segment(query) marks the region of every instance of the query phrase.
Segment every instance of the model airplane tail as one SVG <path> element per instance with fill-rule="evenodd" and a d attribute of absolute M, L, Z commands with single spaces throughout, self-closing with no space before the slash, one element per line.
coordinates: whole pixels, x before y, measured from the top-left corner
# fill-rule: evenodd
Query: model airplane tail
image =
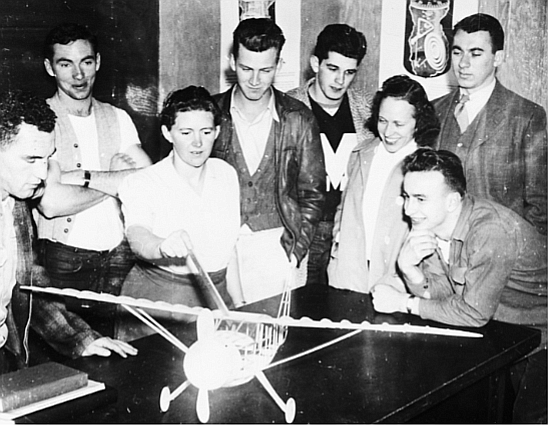
<path fill-rule="evenodd" d="M 365 330 L 385 332 L 412 333 L 477 338 L 484 337 L 481 333 L 451 329 L 405 324 L 400 325 L 386 324 L 372 324 L 366 321 L 359 323 L 353 323 L 347 320 L 343 320 L 339 322 L 334 322 L 328 319 L 315 320 L 307 317 L 296 319 L 286 316 L 275 318 L 264 314 L 236 311 L 229 311 L 228 316 L 218 310 L 214 310 L 213 314 L 216 319 L 223 319 L 235 322 L 248 323 L 259 323 L 290 327 L 350 330 Z M 125 296 L 116 296 L 108 294 L 101 294 L 90 291 L 83 291 L 67 288 L 63 289 L 51 287 L 22 286 L 21 289 L 35 292 L 87 300 L 141 308 L 194 315 L 198 316 L 204 308 L 200 307 L 190 307 L 180 304 L 172 304 L 161 301 L 152 301 L 145 299 L 137 299 Z"/>

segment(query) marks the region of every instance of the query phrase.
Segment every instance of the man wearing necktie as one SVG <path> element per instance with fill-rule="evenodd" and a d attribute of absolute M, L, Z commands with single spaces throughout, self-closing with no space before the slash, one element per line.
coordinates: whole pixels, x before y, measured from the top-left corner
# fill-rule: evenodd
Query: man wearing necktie
<path fill-rule="evenodd" d="M 541 346 L 510 368 L 517 397 L 514 406 L 514 423 L 546 423 L 546 378 L 547 274 L 546 239 L 528 222 L 511 210 L 497 203 L 468 194 L 462 164 L 454 153 L 444 150 L 436 151 L 423 147 L 407 157 L 403 164 L 403 180 L 404 211 L 412 226 L 397 258 L 398 275 L 385 275 L 373 289 L 373 305 L 376 310 L 383 313 L 404 312 L 451 325 L 477 327 L 483 326 L 491 319 L 538 328 L 542 333 Z M 399 292 L 394 288 L 394 280 L 403 280 L 409 293 Z"/>
<path fill-rule="evenodd" d="M 460 98 L 455 108 L 455 112 L 454 114 L 460 129 L 461 133 L 465 132 L 469 124 L 468 113 L 466 109 L 466 104 L 470 99 L 469 95 L 463 93 Z"/>
<path fill-rule="evenodd" d="M 504 62 L 504 32 L 498 20 L 487 14 L 476 14 L 465 18 L 455 25 L 452 47 L 452 68 L 459 86 L 457 89 L 433 102 L 441 124 L 437 148 L 449 150 L 457 154 L 463 163 L 469 192 L 477 196 L 495 201 L 511 209 L 535 226 L 539 233 L 546 235 L 547 215 L 547 147 L 546 114 L 541 106 L 522 97 L 504 87 L 496 77 L 496 71 Z"/>

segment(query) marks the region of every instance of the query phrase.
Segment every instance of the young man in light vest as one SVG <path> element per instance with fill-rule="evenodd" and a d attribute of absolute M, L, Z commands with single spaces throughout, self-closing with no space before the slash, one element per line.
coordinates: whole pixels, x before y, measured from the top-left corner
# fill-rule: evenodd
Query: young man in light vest
<path fill-rule="evenodd" d="M 44 192 L 35 215 L 41 246 L 41 259 L 55 286 L 119 294 L 123 280 L 133 265 L 134 257 L 124 237 L 119 203 L 116 198 L 118 185 L 125 176 L 139 167 L 150 165 L 150 160 L 141 148 L 136 128 L 127 113 L 109 104 L 96 100 L 92 94 L 97 73 L 101 65 L 101 56 L 97 49 L 97 39 L 86 27 L 69 23 L 60 25 L 51 30 L 46 39 L 44 63 L 47 73 L 55 79 L 58 90 L 47 102 L 58 117 L 55 129 L 56 151 L 50 162 L 50 169 Z M 113 307 L 82 305 L 72 302 L 69 307 L 80 313 L 100 332 L 112 335 L 114 331 Z"/>

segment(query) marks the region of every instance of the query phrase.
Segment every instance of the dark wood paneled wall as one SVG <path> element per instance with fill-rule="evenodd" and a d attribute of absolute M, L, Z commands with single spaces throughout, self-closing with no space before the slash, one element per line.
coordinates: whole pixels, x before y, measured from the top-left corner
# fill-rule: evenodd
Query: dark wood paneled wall
<path fill-rule="evenodd" d="M 161 84 L 161 97 L 163 98 L 172 90 L 190 85 L 202 85 L 213 93 L 217 92 L 219 84 L 220 50 L 220 2 L 216 0 L 205 1 L 201 0 L 161 0 L 160 5 L 160 57 L 159 72 Z"/>

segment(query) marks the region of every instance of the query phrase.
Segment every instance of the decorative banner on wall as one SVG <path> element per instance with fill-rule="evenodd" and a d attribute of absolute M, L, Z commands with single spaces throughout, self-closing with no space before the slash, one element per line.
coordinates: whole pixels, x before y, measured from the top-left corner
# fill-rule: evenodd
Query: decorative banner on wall
<path fill-rule="evenodd" d="M 271 17 L 282 30 L 286 39 L 281 56 L 282 66 L 274 82 L 275 87 L 282 91 L 286 91 L 299 85 L 300 69 L 300 45 L 301 23 L 301 0 L 220 0 L 221 40 L 220 83 L 219 88 L 220 92 L 227 91 L 236 81 L 235 73 L 230 69 L 229 59 L 232 47 L 232 33 L 241 20 L 254 17 Z"/>
<path fill-rule="evenodd" d="M 449 70 L 450 66 L 449 44 L 446 33 L 451 30 L 452 3 L 448 0 L 432 3 L 423 4 L 420 0 L 407 0 L 407 11 L 404 43 L 405 47 L 403 60 L 406 70 L 412 74 L 427 78 L 442 75 Z"/>
<path fill-rule="evenodd" d="M 451 70 L 450 36 L 454 25 L 464 17 L 478 12 L 478 0 L 383 0 L 382 7 L 379 78 L 379 85 L 392 75 L 406 74 L 420 82 L 425 89 L 430 99 L 434 99 L 447 93 L 456 86 L 456 81 Z"/>

